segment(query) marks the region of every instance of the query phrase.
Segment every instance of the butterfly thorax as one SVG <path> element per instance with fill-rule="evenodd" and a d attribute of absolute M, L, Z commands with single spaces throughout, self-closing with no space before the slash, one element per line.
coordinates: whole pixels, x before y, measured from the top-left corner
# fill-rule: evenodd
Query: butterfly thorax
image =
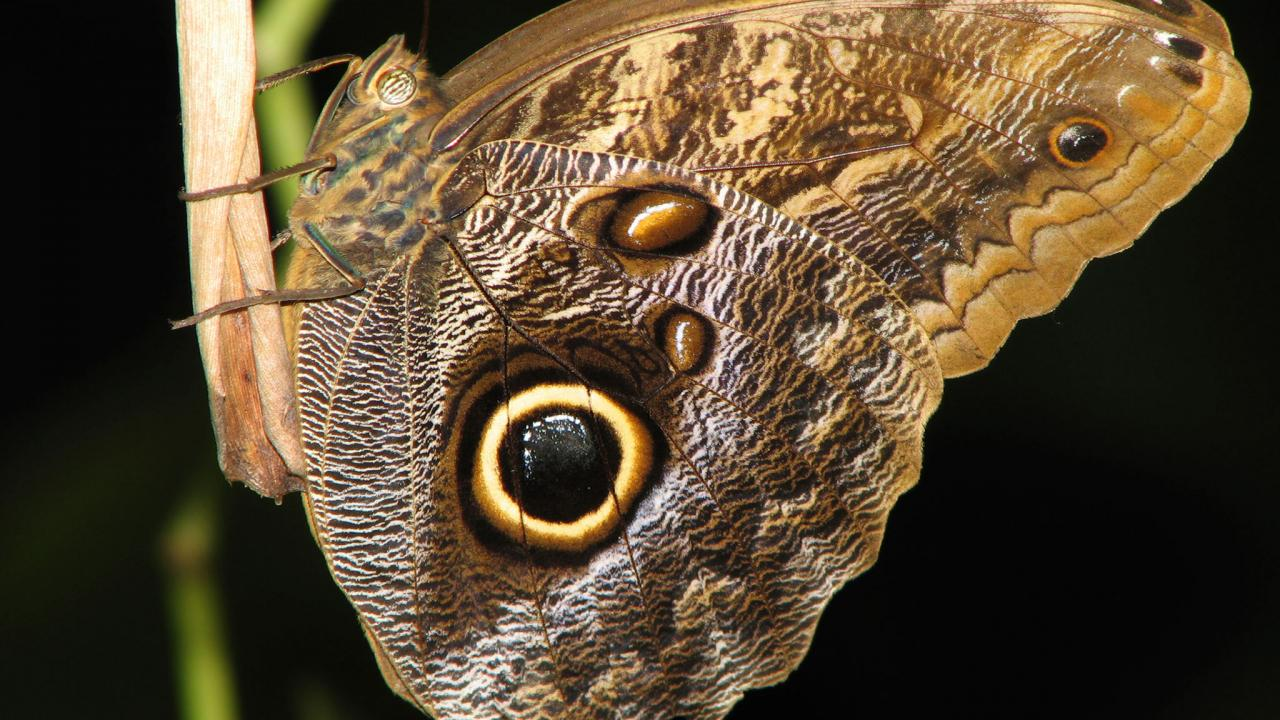
<path fill-rule="evenodd" d="M 290 210 L 290 227 L 296 237 L 329 246 L 363 276 L 421 243 L 429 232 L 422 222 L 437 172 L 431 172 L 424 141 L 448 106 L 424 59 L 404 48 L 402 36 L 395 36 L 363 61 L 354 64 L 330 98 L 309 146 L 309 158 L 330 158 L 333 165 L 302 176 L 299 197 Z"/>

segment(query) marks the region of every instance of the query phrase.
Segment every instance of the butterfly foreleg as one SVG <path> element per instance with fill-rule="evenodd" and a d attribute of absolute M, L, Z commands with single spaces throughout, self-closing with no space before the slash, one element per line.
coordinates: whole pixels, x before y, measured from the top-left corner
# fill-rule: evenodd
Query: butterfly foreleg
<path fill-rule="evenodd" d="M 347 281 L 347 285 L 328 287 L 294 289 L 273 291 L 259 290 L 257 295 L 224 302 L 181 320 L 171 322 L 171 328 L 178 329 L 195 325 L 207 319 L 237 310 L 264 304 L 282 304 L 328 300 L 356 293 L 365 288 L 365 280 L 346 258 L 326 240 L 321 232 L 311 224 L 304 224 L 304 235 L 311 246 Z M 272 245 L 273 250 L 294 237 L 292 232 L 286 230 L 278 234 Z"/>

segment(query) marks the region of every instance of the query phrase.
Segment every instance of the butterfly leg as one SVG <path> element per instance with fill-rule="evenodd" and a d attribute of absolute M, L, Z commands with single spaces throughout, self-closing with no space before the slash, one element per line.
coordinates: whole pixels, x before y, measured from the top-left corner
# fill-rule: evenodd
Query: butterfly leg
<path fill-rule="evenodd" d="M 326 240 L 321 232 L 311 224 L 304 224 L 304 230 L 308 241 L 332 267 L 344 277 L 348 284 L 336 287 L 295 289 L 275 291 L 259 291 L 258 295 L 224 302 L 181 320 L 171 322 L 172 330 L 193 326 L 207 319 L 233 311 L 264 304 L 280 304 L 326 300 L 348 295 L 361 291 L 365 286 L 365 282 L 356 269 Z M 273 244 L 273 249 L 289 239 L 293 235 L 286 230 Z"/>
<path fill-rule="evenodd" d="M 186 202 L 197 202 L 231 195 L 253 193 L 282 180 L 316 170 L 331 168 L 337 163 L 331 155 L 304 161 L 300 163 L 258 176 L 242 183 L 208 189 L 194 192 L 180 191 L 178 195 L 179 199 Z"/>

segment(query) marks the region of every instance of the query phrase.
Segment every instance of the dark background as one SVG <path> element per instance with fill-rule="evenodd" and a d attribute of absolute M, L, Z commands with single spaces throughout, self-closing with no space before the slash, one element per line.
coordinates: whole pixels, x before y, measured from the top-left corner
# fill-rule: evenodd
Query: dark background
<path fill-rule="evenodd" d="M 785 685 L 749 694 L 731 717 L 1027 716 L 1280 718 L 1280 500 L 1274 344 L 1277 327 L 1275 32 L 1272 3 L 1217 0 L 1256 88 L 1252 117 L 1233 149 L 1186 200 L 1162 215 L 1134 249 L 1093 265 L 1057 312 L 1022 324 L 990 369 L 947 384 L 946 399 L 928 429 L 923 477 L 895 508 L 880 562 L 833 599 L 806 662 Z M 178 709 L 159 535 L 180 501 L 195 488 L 210 489 L 219 506 L 218 576 L 243 718 L 317 717 L 304 698 L 319 695 L 340 718 L 411 718 L 417 715 L 385 688 L 348 605 L 330 580 L 295 496 L 278 507 L 239 486 L 226 487 L 217 470 L 194 333 L 169 331 L 164 321 L 190 312 L 184 215 L 174 191 L 182 184 L 172 3 L 20 3 L 9 6 L 6 166 L 15 185 L 7 210 L 4 346 L 9 361 L 0 462 L 0 713 L 8 717 L 174 717 Z M 443 71 L 499 34 L 554 2 L 441 1 L 433 6 L 432 62 Z M 393 32 L 417 36 L 419 2 L 338 2 L 310 55 L 371 51 Z"/>

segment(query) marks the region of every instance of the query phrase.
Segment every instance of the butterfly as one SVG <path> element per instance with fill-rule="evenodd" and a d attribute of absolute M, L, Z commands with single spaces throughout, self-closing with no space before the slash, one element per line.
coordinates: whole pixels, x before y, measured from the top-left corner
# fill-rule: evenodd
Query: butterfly
<path fill-rule="evenodd" d="M 578 0 L 517 29 L 440 78 L 398 36 L 350 68 L 317 125 L 289 227 L 307 244 L 288 272 L 290 288 L 349 287 L 348 293 L 295 305 L 290 319 L 309 518 L 333 575 L 356 609 L 391 688 L 439 718 L 723 717 L 746 690 L 782 681 L 801 660 L 830 595 L 874 562 L 889 509 L 919 477 L 923 427 L 940 400 L 944 379 L 985 367 L 1019 319 L 1048 312 L 1064 297 L 1088 260 L 1126 248 L 1161 210 L 1185 194 L 1227 148 L 1247 115 L 1249 88 L 1220 17 L 1193 0 L 1038 2 L 649 2 Z"/>

